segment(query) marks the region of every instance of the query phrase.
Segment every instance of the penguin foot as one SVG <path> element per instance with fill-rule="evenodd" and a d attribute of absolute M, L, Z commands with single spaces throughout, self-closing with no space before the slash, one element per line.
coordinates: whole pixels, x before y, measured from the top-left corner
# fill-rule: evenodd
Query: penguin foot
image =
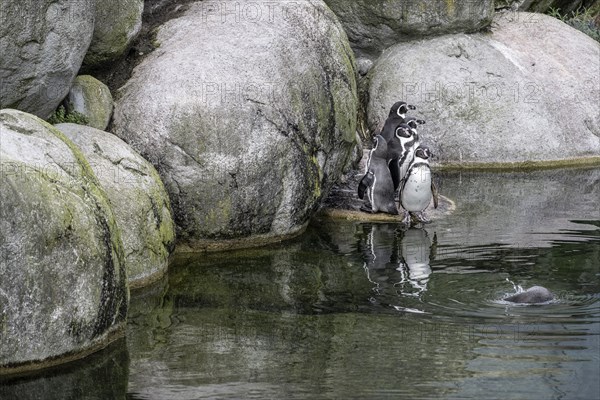
<path fill-rule="evenodd" d="M 360 207 L 360 211 L 362 211 L 368 213 L 374 213 L 374 212 L 370 206 L 365 204 L 364 204 Z"/>
<path fill-rule="evenodd" d="M 409 226 L 411 222 L 411 217 L 409 212 L 405 211 L 404 214 L 402 221 L 403 224 L 407 226 Z"/>
<path fill-rule="evenodd" d="M 423 212 L 415 212 L 417 213 L 413 213 L 413 216 L 416 221 L 424 224 L 428 224 L 432 222 L 430 218 Z"/>
<path fill-rule="evenodd" d="M 394 202 L 390 202 L 385 208 L 385 212 L 392 215 L 397 215 L 399 214 L 398 209 L 395 203 Z"/>

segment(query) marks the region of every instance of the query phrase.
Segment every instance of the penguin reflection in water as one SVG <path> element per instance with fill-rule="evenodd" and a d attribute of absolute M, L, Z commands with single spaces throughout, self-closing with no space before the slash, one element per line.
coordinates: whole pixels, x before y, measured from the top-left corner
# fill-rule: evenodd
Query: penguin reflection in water
<path fill-rule="evenodd" d="M 423 229 L 411 228 L 403 233 L 400 242 L 400 261 L 397 269 L 401 274 L 401 280 L 394 285 L 400 288 L 400 294 L 407 295 L 418 297 L 422 293 L 426 291 L 430 276 L 432 272 L 430 265 L 431 261 L 435 256 L 437 245 L 437 237 L 434 232 L 433 240 L 430 239 L 427 231 Z"/>
<path fill-rule="evenodd" d="M 364 242 L 359 242 L 359 247 L 363 252 L 365 262 L 364 267 L 367 278 L 373 285 L 373 291 L 378 295 L 377 300 L 393 301 L 394 308 L 401 309 L 394 299 L 398 296 L 419 297 L 426 290 L 432 271 L 429 263 L 434 259 L 437 245 L 437 238 L 435 233 L 431 241 L 427 230 L 414 228 L 404 231 L 393 224 L 363 224 L 364 234 Z"/>
<path fill-rule="evenodd" d="M 357 246 L 362 252 L 364 263 L 363 267 L 368 281 L 373 285 L 372 290 L 378 295 L 395 295 L 393 284 L 401 278 L 397 268 L 399 260 L 398 247 L 398 239 L 400 231 L 396 224 L 376 223 L 378 224 L 362 224 L 363 232 Z"/>
<path fill-rule="evenodd" d="M 388 148 L 387 143 L 381 135 L 377 135 L 374 140 L 373 148 L 369 154 L 365 174 L 358 186 L 358 195 L 360 199 L 364 199 L 365 203 L 361 206 L 361 210 L 374 213 L 381 211 L 390 214 L 397 215 L 398 213 L 394 198 L 394 190 L 392 178 L 387 161 Z"/>

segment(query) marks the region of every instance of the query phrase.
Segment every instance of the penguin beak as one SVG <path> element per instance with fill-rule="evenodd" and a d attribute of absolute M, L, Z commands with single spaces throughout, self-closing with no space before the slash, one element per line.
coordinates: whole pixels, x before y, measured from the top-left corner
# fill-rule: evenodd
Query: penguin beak
<path fill-rule="evenodd" d="M 408 109 L 412 110 L 416 110 L 416 107 L 413 105 L 407 105 Z"/>

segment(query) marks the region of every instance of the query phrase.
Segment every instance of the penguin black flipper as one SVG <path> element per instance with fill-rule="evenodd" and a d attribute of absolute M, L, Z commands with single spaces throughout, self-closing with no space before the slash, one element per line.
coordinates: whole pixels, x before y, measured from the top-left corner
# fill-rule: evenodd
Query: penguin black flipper
<path fill-rule="evenodd" d="M 431 190 L 434 204 L 434 208 L 436 209 L 438 208 L 439 200 L 439 192 L 437 186 L 432 178 L 431 183 Z"/>
<path fill-rule="evenodd" d="M 397 190 L 399 186 L 401 181 L 400 172 L 400 168 L 398 164 L 399 160 L 398 158 L 393 158 L 395 159 L 390 160 L 388 164 L 388 165 L 390 171 L 393 183 L 394 191 L 396 191 Z"/>
<path fill-rule="evenodd" d="M 367 189 L 373 185 L 374 181 L 374 177 L 373 173 L 369 171 L 368 173 L 364 175 L 364 176 L 359 183 L 358 188 L 358 196 L 360 199 L 364 199 L 365 193 Z"/>

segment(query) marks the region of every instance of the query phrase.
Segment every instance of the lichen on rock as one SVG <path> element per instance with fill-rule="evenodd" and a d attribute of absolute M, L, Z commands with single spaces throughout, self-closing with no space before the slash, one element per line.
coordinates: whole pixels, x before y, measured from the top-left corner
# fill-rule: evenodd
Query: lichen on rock
<path fill-rule="evenodd" d="M 113 209 L 117 226 L 119 227 L 125 254 L 125 266 L 127 270 L 129 286 L 134 287 L 145 285 L 159 278 L 166 273 L 168 266 L 168 257 L 174 245 L 175 235 L 169 199 L 161 180 L 154 167 L 120 139 L 112 134 L 89 127 L 73 124 L 61 124 L 56 126 L 79 147 L 89 162 L 102 187 L 105 191 Z"/>
<path fill-rule="evenodd" d="M 79 149 L 59 131 L 35 116 L 14 110 L 1 110 L 0 115 L 0 179 L 2 186 L 0 193 L 0 291 L 5 299 L 0 346 L 0 372 L 33 369 L 80 357 L 105 346 L 121 334 L 125 321 L 129 298 L 122 243 L 109 202 L 96 177 Z"/>
<path fill-rule="evenodd" d="M 131 79 L 118 93 L 114 117 L 114 132 L 155 165 L 169 191 L 181 244 L 191 249 L 247 246 L 284 238 L 302 231 L 310 217 L 350 159 L 355 143 L 357 104 L 355 62 L 344 31 L 333 13 L 320 1 L 286 2 L 269 5 L 247 1 L 237 2 L 231 7 L 240 14 L 223 13 L 222 4 L 210 2 L 193 3 L 184 14 L 160 27 L 156 39 L 161 45 L 137 66 Z M 240 18 L 247 7 L 260 11 L 251 18 Z"/>
<path fill-rule="evenodd" d="M 374 60 L 387 48 L 397 43 L 401 42 L 450 33 L 469 32 L 478 31 L 490 25 L 494 14 L 494 0 L 470 1 L 444 0 L 416 1 L 394 0 L 359 0 L 355 1 L 335 0 L 324 0 L 339 18 L 347 33 L 353 48 L 358 57 Z"/>
<path fill-rule="evenodd" d="M 1 0 L 0 9 L 0 109 L 7 108 L 18 109 L 47 119 L 64 98 L 80 68 L 84 57 L 91 41 L 94 27 L 94 14 L 95 0 L 26 0 Z"/>
<path fill-rule="evenodd" d="M 600 99 L 600 46 L 594 40 L 554 18 L 541 14 L 513 13 L 497 14 L 491 33 L 458 34 L 399 44 L 385 51 L 368 74 L 366 81 L 368 99 L 366 107 L 369 125 L 372 129 L 384 120 L 391 104 L 400 99 L 418 106 L 415 113 L 428 122 L 420 128 L 421 142 L 430 147 L 441 165 L 463 167 L 468 166 L 493 167 L 539 163 L 543 165 L 561 165 L 584 162 L 600 163 L 600 115 L 597 110 Z"/>
<path fill-rule="evenodd" d="M 100 0 L 95 2 L 95 23 L 93 37 L 89 48 L 84 60 L 84 64 L 86 68 L 91 68 L 100 67 L 109 62 L 116 60 L 123 55 L 140 32 L 142 25 L 142 16 L 144 4 L 143 0 Z"/>
<path fill-rule="evenodd" d="M 89 75 L 80 75 L 75 79 L 65 101 L 68 113 L 76 112 L 86 117 L 88 121 L 86 125 L 101 130 L 105 130 L 109 124 L 113 109 L 113 100 L 109 88 L 100 81 Z"/>

